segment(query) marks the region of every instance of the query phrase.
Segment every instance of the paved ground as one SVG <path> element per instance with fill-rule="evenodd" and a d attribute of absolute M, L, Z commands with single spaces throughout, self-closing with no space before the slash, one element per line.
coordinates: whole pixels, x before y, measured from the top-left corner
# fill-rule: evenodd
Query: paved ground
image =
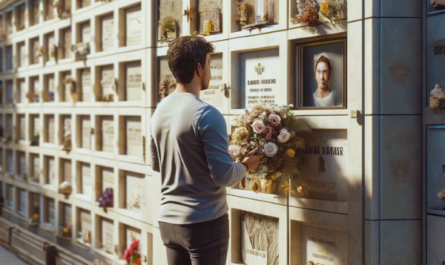
<path fill-rule="evenodd" d="M 26 263 L 20 259 L 14 254 L 10 252 L 4 248 L 0 246 L 0 264 L 3 265 L 27 265 L 27 263 Z"/>

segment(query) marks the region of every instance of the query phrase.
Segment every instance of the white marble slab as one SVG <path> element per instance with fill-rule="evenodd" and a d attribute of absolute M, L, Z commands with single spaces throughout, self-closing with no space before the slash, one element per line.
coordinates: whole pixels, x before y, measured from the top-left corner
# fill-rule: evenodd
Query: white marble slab
<path fill-rule="evenodd" d="M 136 239 L 137 240 L 141 240 L 141 231 L 137 229 L 130 227 L 127 226 L 126 229 L 126 245 L 127 247 L 130 246 L 132 241 Z"/>
<path fill-rule="evenodd" d="M 81 147 L 86 149 L 90 149 L 91 147 L 91 122 L 89 118 L 90 117 L 82 117 L 81 120 Z"/>
<path fill-rule="evenodd" d="M 72 206 L 68 204 L 63 204 L 63 214 L 64 212 L 62 219 L 63 217 L 63 225 L 66 227 L 70 228 L 72 231 Z"/>
<path fill-rule="evenodd" d="M 125 121 L 126 127 L 126 139 L 124 139 L 126 142 L 126 154 L 132 156 L 137 156 L 141 157 L 143 153 L 142 142 L 142 130 L 141 121 L 140 117 L 126 117 Z"/>
<path fill-rule="evenodd" d="M 113 15 L 103 16 L 101 23 L 101 34 L 102 34 L 101 38 L 102 42 L 102 51 L 106 51 L 113 50 L 114 48 L 115 35 L 114 32 L 114 20 Z"/>
<path fill-rule="evenodd" d="M 114 88 L 114 72 L 113 65 L 108 65 L 110 66 L 105 66 L 101 67 L 101 79 L 102 97 L 103 97 L 109 94 L 113 94 Z"/>
<path fill-rule="evenodd" d="M 91 198 L 93 190 L 93 185 L 94 185 L 91 173 L 91 169 L 89 165 L 85 164 L 82 163 L 80 167 L 81 181 L 82 194 L 83 194 Z"/>
<path fill-rule="evenodd" d="M 141 63 L 139 62 L 133 62 L 135 63 L 130 63 L 126 64 L 126 81 L 125 100 L 130 101 L 139 101 L 141 100 L 142 90 L 142 76 Z"/>
<path fill-rule="evenodd" d="M 105 252 L 110 254 L 114 254 L 114 244 L 115 246 L 114 239 L 114 226 L 113 222 L 104 218 L 102 218 L 101 224 L 101 228 L 102 246 Z"/>
<path fill-rule="evenodd" d="M 81 42 L 86 43 L 91 41 L 91 28 L 90 23 L 85 23 L 80 26 L 81 34 Z"/>
<path fill-rule="evenodd" d="M 51 185 L 55 185 L 56 181 L 56 174 L 55 161 L 53 157 L 47 157 L 47 184 Z"/>
<path fill-rule="evenodd" d="M 142 29 L 143 31 L 142 17 L 141 6 L 135 6 L 137 7 L 130 8 L 126 10 L 125 9 L 126 15 L 126 44 L 127 46 L 138 45 L 142 43 Z"/>
<path fill-rule="evenodd" d="M 105 190 L 107 188 L 113 188 L 114 190 L 114 173 L 112 168 L 107 168 L 103 167 L 102 170 L 102 190 L 101 192 Z"/>
<path fill-rule="evenodd" d="M 27 127 L 26 124 L 26 117 L 24 115 L 20 115 L 19 117 L 18 115 L 19 132 L 19 139 L 22 140 L 26 140 Z"/>
<path fill-rule="evenodd" d="M 56 222 L 55 207 L 55 203 L 54 199 L 47 199 L 47 204 L 48 210 L 47 215 L 48 213 L 47 219 L 50 224 L 52 224 L 55 228 Z"/>
<path fill-rule="evenodd" d="M 72 183 L 72 162 L 69 160 L 67 160 L 63 159 L 61 165 L 62 163 L 62 175 L 63 173 L 62 179 L 63 181 L 67 181 L 71 183 Z"/>
<path fill-rule="evenodd" d="M 130 172 L 125 172 L 126 182 L 126 188 L 125 192 L 126 196 L 126 208 L 131 211 L 137 213 L 141 213 L 142 209 L 145 205 L 147 197 L 145 186 L 145 179 L 143 175 Z"/>
<path fill-rule="evenodd" d="M 24 190 L 20 190 L 19 193 L 19 207 L 18 211 L 21 216 L 25 216 L 26 214 L 26 207 L 27 203 L 26 196 L 26 191 Z"/>
<path fill-rule="evenodd" d="M 49 116 L 47 122 L 47 134 L 48 132 L 47 138 L 48 136 L 47 141 L 50 143 L 55 143 L 55 120 L 54 116 Z"/>
<path fill-rule="evenodd" d="M 200 99 L 203 101 L 208 103 L 213 106 L 217 108 L 222 108 L 224 103 L 225 96 L 223 91 L 221 91 L 221 86 L 223 78 L 223 65 L 222 54 L 215 54 L 211 56 L 211 61 L 210 65 L 211 69 L 211 78 L 208 89 L 200 92 Z"/>
<path fill-rule="evenodd" d="M 82 101 L 86 102 L 90 102 L 92 99 L 92 88 L 91 73 L 89 68 L 85 69 L 82 69 L 81 72 L 81 87 Z"/>
<path fill-rule="evenodd" d="M 102 117 L 101 125 L 102 127 L 102 143 L 101 150 L 105 152 L 109 152 L 113 153 L 115 144 L 114 143 L 114 125 L 113 118 L 111 117 Z"/>

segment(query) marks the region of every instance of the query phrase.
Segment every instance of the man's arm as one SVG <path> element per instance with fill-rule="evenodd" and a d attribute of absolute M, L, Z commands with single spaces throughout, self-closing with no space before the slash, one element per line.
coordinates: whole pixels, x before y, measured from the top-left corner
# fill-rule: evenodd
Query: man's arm
<path fill-rule="evenodd" d="M 198 122 L 198 129 L 203 143 L 209 169 L 214 182 L 221 186 L 232 186 L 243 178 L 245 173 L 245 169 L 243 165 L 239 163 L 235 163 L 228 152 L 228 144 L 227 129 L 225 120 L 221 113 L 214 108 L 209 106 L 203 112 Z"/>
<path fill-rule="evenodd" d="M 153 171 L 160 172 L 159 159 L 156 146 L 154 140 L 153 136 L 151 134 L 150 147 L 151 166 L 153 170 Z"/>

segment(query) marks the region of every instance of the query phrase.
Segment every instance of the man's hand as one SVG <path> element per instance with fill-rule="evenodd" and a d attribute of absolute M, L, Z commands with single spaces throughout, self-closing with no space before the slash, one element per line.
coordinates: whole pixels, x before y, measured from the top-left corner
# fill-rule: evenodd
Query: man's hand
<path fill-rule="evenodd" d="M 258 149 L 254 149 L 245 156 L 242 162 L 243 163 L 244 163 L 250 168 L 247 170 L 251 171 L 254 170 L 259 166 L 262 164 L 261 157 L 262 159 L 262 155 L 254 155 Z M 244 172 L 247 173 L 247 172 L 248 171 Z"/>

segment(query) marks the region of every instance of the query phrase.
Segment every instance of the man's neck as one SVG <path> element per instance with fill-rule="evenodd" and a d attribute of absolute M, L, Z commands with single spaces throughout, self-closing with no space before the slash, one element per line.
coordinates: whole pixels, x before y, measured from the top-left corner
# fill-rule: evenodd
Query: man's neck
<path fill-rule="evenodd" d="M 178 82 L 175 91 L 174 90 L 173 94 L 180 93 L 189 93 L 193 94 L 199 98 L 200 94 L 201 86 L 197 84 L 192 80 L 192 82 L 187 84 L 179 83 Z"/>

